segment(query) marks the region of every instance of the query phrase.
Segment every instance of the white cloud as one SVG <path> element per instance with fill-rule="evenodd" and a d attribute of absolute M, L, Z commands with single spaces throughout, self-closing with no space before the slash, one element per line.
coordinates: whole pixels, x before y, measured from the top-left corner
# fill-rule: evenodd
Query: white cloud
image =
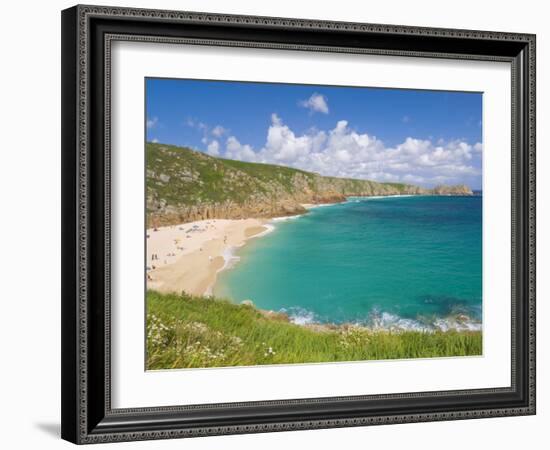
<path fill-rule="evenodd" d="M 184 125 L 196 130 L 202 134 L 201 142 L 205 145 L 209 145 L 213 141 L 220 138 L 224 135 L 228 133 L 229 130 L 220 125 L 217 125 L 213 127 L 206 123 L 198 120 L 194 118 L 187 118 L 184 123 Z"/>
<path fill-rule="evenodd" d="M 218 141 L 216 140 L 214 140 L 208 144 L 207 149 L 207 153 L 212 156 L 219 156 L 219 150 L 220 146 Z"/>
<path fill-rule="evenodd" d="M 213 136 L 220 137 L 227 133 L 228 130 L 227 130 L 223 127 L 221 125 L 217 125 L 212 129 L 211 133 Z"/>
<path fill-rule="evenodd" d="M 226 158 L 239 160 L 252 162 L 256 162 L 256 154 L 253 150 L 251 146 L 247 145 L 242 145 L 234 136 L 230 136 L 226 142 L 226 151 L 224 155 Z"/>
<path fill-rule="evenodd" d="M 151 142 L 153 143 L 157 143 L 160 141 L 156 138 L 153 138 Z"/>
<path fill-rule="evenodd" d="M 309 109 L 313 112 L 319 112 L 325 114 L 329 114 L 328 100 L 323 94 L 313 93 L 309 99 L 300 101 L 299 104 L 301 106 Z"/>
<path fill-rule="evenodd" d="M 470 144 L 461 140 L 446 142 L 417 139 L 409 137 L 397 146 L 388 147 L 375 136 L 364 133 L 359 133 L 350 128 L 347 120 L 340 120 L 332 130 L 326 131 L 313 129 L 302 135 L 297 135 L 277 114 L 272 114 L 265 145 L 256 151 L 249 145 L 243 144 L 233 135 L 226 140 L 225 152 L 221 156 L 232 159 L 254 162 L 281 164 L 326 175 L 396 182 L 405 182 L 430 186 L 441 183 L 465 183 L 474 187 L 480 185 L 482 143 Z"/>
<path fill-rule="evenodd" d="M 208 125 L 205 123 L 197 120 L 193 118 L 189 117 L 184 121 L 184 125 L 193 128 L 197 129 L 205 133 L 208 131 Z"/>
<path fill-rule="evenodd" d="M 148 129 L 152 129 L 156 127 L 158 124 L 158 117 L 155 117 L 151 118 L 147 118 L 146 125 Z"/>
<path fill-rule="evenodd" d="M 262 156 L 274 162 L 285 163 L 292 163 L 302 156 L 306 156 L 311 150 L 311 140 L 309 136 L 297 137 L 282 121 L 276 114 L 272 114 L 272 124 L 268 129 L 266 145 Z"/>

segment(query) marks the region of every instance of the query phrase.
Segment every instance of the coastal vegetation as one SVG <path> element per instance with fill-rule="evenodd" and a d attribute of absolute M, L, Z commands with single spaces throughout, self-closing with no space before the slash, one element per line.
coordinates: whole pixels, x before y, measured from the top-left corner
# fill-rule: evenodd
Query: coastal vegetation
<path fill-rule="evenodd" d="M 148 226 L 172 225 L 213 218 L 223 219 L 264 218 L 301 214 L 305 212 L 304 204 L 334 203 L 343 201 L 349 196 L 426 195 L 471 195 L 472 191 L 467 186 L 440 186 L 430 189 L 402 183 L 382 183 L 366 180 L 330 177 L 278 165 L 254 163 L 217 158 L 187 148 L 155 143 L 146 143 L 146 201 Z"/>
<path fill-rule="evenodd" d="M 163 294 L 153 291 L 147 291 L 147 369 L 191 368 L 347 361 L 419 358 L 482 355 L 482 335 L 480 331 L 432 331 L 375 330 L 351 324 L 331 325 L 312 324 L 308 325 L 298 325 L 291 322 L 286 314 L 259 310 L 250 303 L 234 304 L 227 300 L 183 294 Z"/>

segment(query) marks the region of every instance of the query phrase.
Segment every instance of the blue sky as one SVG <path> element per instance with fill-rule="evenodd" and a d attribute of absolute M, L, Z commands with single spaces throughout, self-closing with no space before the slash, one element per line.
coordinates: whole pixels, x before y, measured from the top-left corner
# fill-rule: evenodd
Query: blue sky
<path fill-rule="evenodd" d="M 147 140 L 193 148 L 215 156 L 291 166 L 328 175 L 370 179 L 381 181 L 401 181 L 424 185 L 466 183 L 475 189 L 481 187 L 482 119 L 482 94 L 457 92 L 278 84 L 164 79 L 148 78 L 146 82 L 146 120 Z"/>

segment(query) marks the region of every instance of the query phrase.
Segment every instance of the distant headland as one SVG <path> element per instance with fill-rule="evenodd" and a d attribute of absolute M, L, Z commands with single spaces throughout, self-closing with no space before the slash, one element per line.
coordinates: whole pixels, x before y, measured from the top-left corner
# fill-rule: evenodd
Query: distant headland
<path fill-rule="evenodd" d="M 307 211 L 303 204 L 318 204 L 343 202 L 350 196 L 431 195 L 474 195 L 467 185 L 441 185 L 431 189 L 403 183 L 384 183 L 357 179 L 329 177 L 289 167 L 216 158 L 188 148 L 155 143 L 146 143 L 147 168 L 146 181 L 146 200 L 148 227 L 178 224 L 199 220 L 220 219 L 269 218 L 301 214 Z"/>

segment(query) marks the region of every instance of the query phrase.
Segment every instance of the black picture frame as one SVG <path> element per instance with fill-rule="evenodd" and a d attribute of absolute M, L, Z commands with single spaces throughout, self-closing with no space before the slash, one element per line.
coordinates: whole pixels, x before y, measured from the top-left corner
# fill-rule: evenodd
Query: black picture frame
<path fill-rule="evenodd" d="M 526 34 L 260 17 L 78 5 L 62 12 L 62 437 L 77 444 L 352 426 L 535 414 L 535 35 Z M 191 42 L 200 45 L 236 46 L 318 51 L 498 61 L 510 61 L 512 68 L 512 188 L 511 192 L 512 258 L 510 265 L 512 276 L 512 386 L 502 388 L 286 400 L 223 404 L 123 409 L 111 409 L 110 300 L 110 89 L 110 44 L 115 40 L 138 40 L 163 43 Z"/>

